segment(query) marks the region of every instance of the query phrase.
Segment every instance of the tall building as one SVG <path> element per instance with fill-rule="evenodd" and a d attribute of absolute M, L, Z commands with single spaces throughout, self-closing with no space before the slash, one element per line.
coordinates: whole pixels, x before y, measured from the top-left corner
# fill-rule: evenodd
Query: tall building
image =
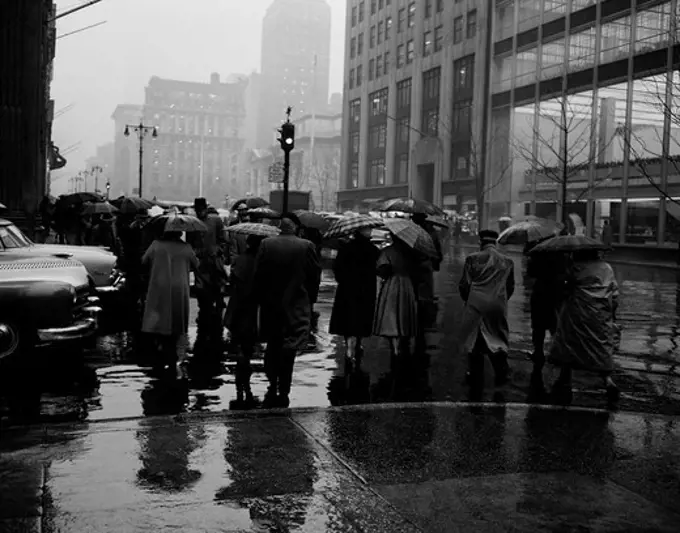
<path fill-rule="evenodd" d="M 204 196 L 215 205 L 221 205 L 225 194 L 238 195 L 246 185 L 239 178 L 239 167 L 241 163 L 244 140 L 245 106 L 245 92 L 248 82 L 246 77 L 234 76 L 231 81 L 221 82 L 219 74 L 213 73 L 208 83 L 180 81 L 152 77 L 146 89 L 143 117 L 145 124 L 158 127 L 158 136 L 155 140 L 148 136 L 145 146 L 143 196 L 169 200 L 189 200 L 199 196 Z M 137 142 L 136 136 L 131 134 L 130 138 Z"/>
<path fill-rule="evenodd" d="M 51 126 L 53 118 L 53 103 L 50 99 L 50 85 L 52 78 L 55 49 L 55 22 L 56 10 L 52 0 L 10 0 L 2 3 L 0 30 L 0 126 L 0 200 L 8 208 L 10 217 L 15 218 L 31 234 L 38 206 L 48 188 L 47 180 L 51 141 Z"/>
<path fill-rule="evenodd" d="M 481 210 L 485 223 L 494 225 L 499 217 L 530 214 L 561 219 L 566 212 L 580 215 L 589 234 L 596 235 L 607 219 L 619 244 L 675 245 L 680 236 L 680 147 L 676 146 L 680 125 L 676 96 L 680 91 L 680 46 L 677 39 L 677 0 L 454 0 L 350 0 L 347 4 L 344 110 L 349 119 L 343 126 L 343 169 L 338 199 L 342 206 L 354 207 L 366 200 L 409 194 L 455 209 Z"/>
<path fill-rule="evenodd" d="M 261 67 L 261 88 L 259 100 L 257 143 L 258 147 L 268 147 L 274 141 L 277 129 L 285 118 L 285 108 L 292 105 L 295 117 L 318 113 L 325 113 L 328 105 L 329 84 L 331 10 L 325 0 L 273 0 L 264 17 L 263 24 Z"/>

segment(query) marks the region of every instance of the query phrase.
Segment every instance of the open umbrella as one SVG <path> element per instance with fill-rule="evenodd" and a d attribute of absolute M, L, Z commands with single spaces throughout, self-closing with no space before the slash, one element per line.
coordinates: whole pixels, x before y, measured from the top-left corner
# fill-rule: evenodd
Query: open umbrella
<path fill-rule="evenodd" d="M 0 209 L 7 209 L 7 208 L 4 204 L 0 203 Z"/>
<path fill-rule="evenodd" d="M 122 196 L 116 199 L 110 201 L 111 204 L 117 208 L 121 214 L 139 214 L 144 213 L 149 209 L 154 206 L 154 203 L 145 199 L 137 197 L 128 197 Z"/>
<path fill-rule="evenodd" d="M 536 219 L 522 221 L 510 226 L 499 235 L 498 243 L 502 245 L 520 245 L 532 242 L 540 241 L 549 237 L 557 235 L 561 229 L 562 225 L 552 220 Z"/>
<path fill-rule="evenodd" d="M 435 226 L 437 226 L 443 228 L 448 228 L 450 227 L 448 223 L 439 217 L 433 216 L 428 216 L 426 220 L 426 221 Z"/>
<path fill-rule="evenodd" d="M 279 228 L 267 224 L 247 222 L 248 223 L 241 223 L 226 227 L 227 232 L 239 234 L 264 236 L 266 237 L 279 235 L 280 231 Z"/>
<path fill-rule="evenodd" d="M 565 235 L 563 236 L 556 236 L 538 244 L 529 252 L 532 254 L 536 253 L 565 252 L 571 252 L 583 250 L 596 250 L 603 251 L 611 249 L 608 245 L 589 237 L 582 235 Z"/>
<path fill-rule="evenodd" d="M 399 239 L 413 249 L 430 257 L 437 258 L 438 254 L 431 237 L 425 230 L 410 220 L 401 218 L 391 218 L 384 221 L 385 227 L 393 236 Z"/>
<path fill-rule="evenodd" d="M 207 231 L 206 225 L 200 220 L 194 216 L 174 213 L 168 213 L 152 218 L 145 227 L 158 233 L 169 232 L 203 232 Z"/>
<path fill-rule="evenodd" d="M 344 217 L 332 223 L 324 235 L 324 238 L 328 239 L 346 236 L 365 228 L 373 228 L 383 226 L 384 222 L 380 219 L 366 215 L 355 215 L 357 216 Z"/>
<path fill-rule="evenodd" d="M 383 202 L 377 209 L 384 212 L 393 211 L 415 214 L 417 213 L 429 215 L 443 216 L 445 214 L 442 209 L 427 201 L 408 198 L 396 198 Z"/>
<path fill-rule="evenodd" d="M 304 210 L 298 210 L 294 212 L 298 217 L 300 221 L 302 226 L 312 229 L 316 229 L 323 233 L 330 227 L 331 221 L 325 218 L 320 214 Z"/>
<path fill-rule="evenodd" d="M 246 208 L 251 209 L 262 207 L 270 205 L 270 203 L 264 199 L 260 197 L 250 197 L 248 198 L 244 198 L 239 200 L 232 205 L 232 210 L 238 210 L 241 206 L 245 206 Z"/>
<path fill-rule="evenodd" d="M 118 213 L 118 209 L 114 206 L 107 202 L 98 202 L 94 203 L 90 202 L 85 203 L 83 208 L 82 213 L 87 215 L 100 214 L 113 214 Z"/>
<path fill-rule="evenodd" d="M 80 205 L 86 202 L 100 202 L 104 201 L 104 197 L 98 194 L 90 192 L 79 192 L 73 193 L 67 195 L 63 195 L 58 199 L 57 204 L 61 206 L 66 207 L 73 205 Z"/>
<path fill-rule="evenodd" d="M 264 206 L 260 206 L 262 207 L 252 208 L 247 210 L 246 213 L 252 218 L 260 218 L 258 219 L 267 218 L 280 218 L 281 214 L 271 208 Z"/>

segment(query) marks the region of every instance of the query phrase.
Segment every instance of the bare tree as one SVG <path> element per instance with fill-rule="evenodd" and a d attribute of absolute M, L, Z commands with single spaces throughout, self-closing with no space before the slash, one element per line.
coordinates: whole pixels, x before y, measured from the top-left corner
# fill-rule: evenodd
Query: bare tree
<path fill-rule="evenodd" d="M 568 185 L 577 176 L 588 171 L 591 165 L 597 163 L 598 148 L 592 149 L 591 143 L 596 142 L 593 127 L 591 103 L 578 104 L 566 94 L 555 101 L 541 103 L 538 113 L 538 125 L 534 122 L 530 129 L 531 133 L 528 146 L 522 139 L 513 139 L 513 145 L 516 156 L 522 159 L 528 166 L 525 174 L 547 179 L 560 186 L 560 200 L 563 223 L 568 224 L 567 206 L 568 202 Z M 585 184 L 584 189 L 573 201 L 580 201 L 591 189 L 610 179 L 611 171 L 606 176 L 599 178 L 592 184 Z M 534 121 L 536 117 L 532 115 L 529 120 Z M 610 139 L 606 142 L 611 143 L 614 139 Z"/>
<path fill-rule="evenodd" d="M 340 170 L 340 151 L 338 149 L 329 154 L 321 154 L 313 161 L 309 161 L 305 166 L 302 173 L 304 178 L 301 180 L 311 191 L 313 196 L 318 192 L 319 205 L 314 206 L 324 211 L 335 205 L 333 198 L 337 192 Z"/>

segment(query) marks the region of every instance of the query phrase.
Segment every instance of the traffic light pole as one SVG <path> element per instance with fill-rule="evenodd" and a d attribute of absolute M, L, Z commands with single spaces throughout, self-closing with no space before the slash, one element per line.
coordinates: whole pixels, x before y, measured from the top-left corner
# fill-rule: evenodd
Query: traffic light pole
<path fill-rule="evenodd" d="M 290 151 L 284 151 L 284 168 L 283 189 L 282 212 L 287 214 L 288 210 L 289 191 L 290 157 Z"/>

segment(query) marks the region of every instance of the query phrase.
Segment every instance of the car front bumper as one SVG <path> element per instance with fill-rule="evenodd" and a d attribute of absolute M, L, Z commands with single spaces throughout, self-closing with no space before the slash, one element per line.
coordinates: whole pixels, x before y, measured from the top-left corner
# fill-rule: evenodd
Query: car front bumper
<path fill-rule="evenodd" d="M 81 310 L 78 319 L 68 326 L 63 327 L 38 329 L 37 332 L 38 344 L 43 345 L 64 342 L 85 340 L 96 335 L 98 328 L 98 317 L 102 310 L 101 308 L 95 305 L 89 305 Z"/>

